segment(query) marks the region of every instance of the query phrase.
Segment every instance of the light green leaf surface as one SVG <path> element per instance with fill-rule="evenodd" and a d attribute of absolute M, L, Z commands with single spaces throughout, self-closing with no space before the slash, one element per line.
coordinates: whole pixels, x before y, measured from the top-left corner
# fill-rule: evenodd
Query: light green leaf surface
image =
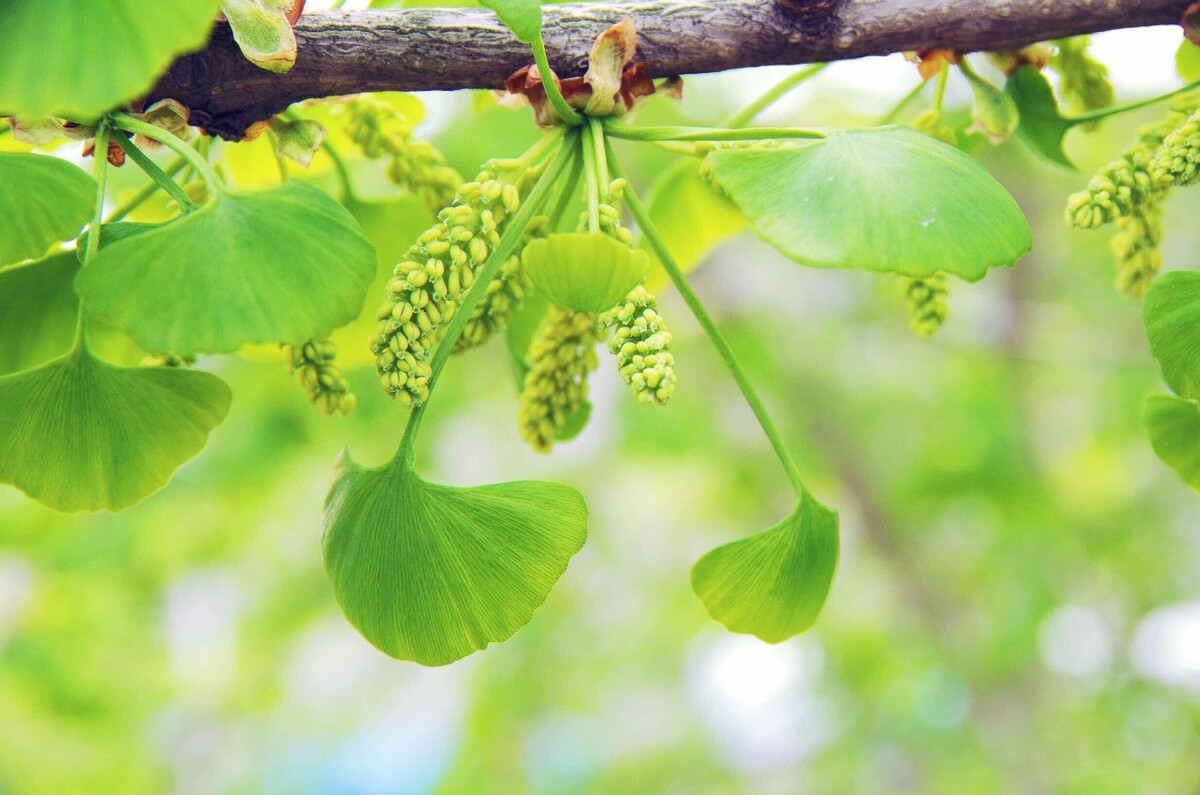
<path fill-rule="evenodd" d="M 52 244 L 75 237 L 91 217 L 97 187 L 92 178 L 76 166 L 55 157 L 31 154 L 0 153 L 0 266 L 43 256 Z"/>
<path fill-rule="evenodd" d="M 0 116 L 16 114 L 30 118 L 63 117 L 85 122 L 147 91 L 176 56 L 204 46 L 218 9 L 218 0 L 173 0 L 164 3 L 141 0 L 6 0 L 0 4 Z"/>
<path fill-rule="evenodd" d="M 181 354 L 229 352 L 246 343 L 295 342 L 328 336 L 331 330 L 357 317 L 375 270 L 375 253 L 350 212 L 318 189 L 294 180 L 282 185 L 255 193 L 221 193 L 208 205 L 157 228 L 103 247 L 93 263 L 77 278 L 76 287 L 91 314 L 125 328 L 146 350 Z"/>
<path fill-rule="evenodd" d="M 326 500 L 323 543 L 325 564 L 338 601 L 350 622 L 375 646 L 390 656 L 433 666 L 449 664 L 493 642 L 505 641 L 528 622 L 586 540 L 587 509 L 580 493 L 564 485 L 524 480 L 465 489 L 427 483 L 401 460 L 380 469 L 363 469 L 343 454 L 339 475 Z"/>
<path fill-rule="evenodd" d="M 734 632 L 752 634 L 767 642 L 778 643 L 806 630 L 813 625 L 826 599 L 837 563 L 839 545 L 837 514 L 822 505 L 810 496 L 805 496 L 794 513 L 775 527 L 710 551 L 694 565 L 691 577 L 693 588 L 712 617 Z"/>
<path fill-rule="evenodd" d="M 101 361 L 83 347 L 36 369 L 0 377 L 0 483 L 10 483 L 52 509 L 70 512 L 125 509 L 165 485 L 175 470 L 204 447 L 209 431 L 224 419 L 232 397 L 228 385 L 212 374 L 185 369 L 148 367 L 120 368 Z"/>
<path fill-rule="evenodd" d="M 278 73 L 285 73 L 291 69 L 296 60 L 297 46 L 291 23 L 287 16 L 286 5 L 258 0 L 220 0 L 220 7 L 232 30 L 233 36 L 242 53 L 249 61 L 266 70 Z"/>
<path fill-rule="evenodd" d="M 73 288 L 73 281 L 80 267 L 74 252 L 63 251 L 40 260 L 0 270 L 0 375 L 36 366 L 69 350 L 73 341 L 79 302 Z"/>
<path fill-rule="evenodd" d="M 501 20 L 522 43 L 530 44 L 541 35 L 542 23 L 542 10 L 539 0 L 481 0 L 481 4 L 493 10 Z"/>
<path fill-rule="evenodd" d="M 549 300 L 541 293 L 535 290 L 527 293 L 525 299 L 509 320 L 504 329 L 504 338 L 509 362 L 514 378 L 514 384 L 518 395 L 523 389 L 525 378 L 531 368 L 528 358 L 528 354 L 533 338 L 550 308 Z"/>
<path fill-rule="evenodd" d="M 1195 402 L 1163 395 L 1152 395 L 1147 397 L 1144 407 L 1143 422 L 1152 447 L 1159 458 L 1178 474 L 1181 479 L 1193 489 L 1200 491 L 1200 407 Z"/>
<path fill-rule="evenodd" d="M 812 144 L 771 149 L 718 150 L 709 155 L 712 173 L 719 186 L 730 195 L 765 240 L 802 265 L 827 268 L 860 268 L 924 278 L 942 270 L 972 281 L 982 278 L 990 267 L 1010 266 L 1033 246 L 1029 226 L 1012 196 L 976 161 L 964 153 L 905 127 L 885 127 L 835 132 Z"/>
<path fill-rule="evenodd" d="M 1063 149 L 1063 140 L 1068 131 L 1079 122 L 1065 117 L 1061 114 L 1051 86 L 1045 77 L 1035 66 L 1020 66 L 1007 78 L 1005 90 L 1015 103 L 1019 112 L 1018 136 L 1036 154 L 1044 159 L 1071 168 L 1075 168 Z"/>
<path fill-rule="evenodd" d="M 647 209 L 656 227 L 682 271 L 687 273 L 704 261 L 714 248 L 749 228 L 746 218 L 730 199 L 714 190 L 699 174 L 695 161 L 690 158 L 681 160 L 662 172 L 649 189 L 646 201 Z M 654 293 L 669 282 L 668 277 L 649 248 L 644 236 L 639 245 L 651 254 L 651 266 L 646 280 L 648 289 Z"/>
<path fill-rule="evenodd" d="M 645 278 L 650 259 L 644 251 L 636 250 L 607 235 L 596 233 L 566 233 L 533 240 L 525 248 L 522 254 L 523 267 L 533 284 L 557 306 L 580 312 L 602 312 L 614 306 Z"/>
<path fill-rule="evenodd" d="M 1163 378 L 1175 393 L 1181 397 L 1192 399 L 1200 398 L 1200 272 L 1186 271 L 1169 272 L 1156 280 L 1145 296 L 1143 308 L 1143 317 L 1151 352 L 1160 365 Z"/>

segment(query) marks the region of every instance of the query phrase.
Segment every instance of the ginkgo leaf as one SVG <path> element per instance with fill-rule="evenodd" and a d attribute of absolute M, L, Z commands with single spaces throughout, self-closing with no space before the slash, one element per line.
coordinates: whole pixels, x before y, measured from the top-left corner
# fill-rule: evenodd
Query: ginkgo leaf
<path fill-rule="evenodd" d="M 540 0 L 480 0 L 481 4 L 493 10 L 504 24 L 511 30 L 518 40 L 526 44 L 532 44 L 541 34 L 543 15 Z"/>
<path fill-rule="evenodd" d="M 602 312 L 614 306 L 645 278 L 650 259 L 644 251 L 636 250 L 607 235 L 588 233 L 553 234 L 531 241 L 522 253 L 522 264 L 531 281 L 557 306 L 580 312 Z"/>
<path fill-rule="evenodd" d="M 1164 380 L 1179 397 L 1192 399 L 1200 398 L 1200 273 L 1191 271 L 1174 271 L 1166 274 L 1156 280 L 1145 296 L 1143 308 L 1144 325 L 1152 354 L 1159 363 Z"/>
<path fill-rule="evenodd" d="M 433 666 L 448 664 L 492 643 L 504 641 L 529 622 L 586 539 L 587 509 L 580 493 L 566 486 L 549 482 L 521 481 L 470 488 L 449 487 L 424 481 L 401 459 L 379 469 L 363 469 L 343 454 L 337 479 L 326 500 L 323 541 L 325 565 L 339 603 L 347 618 L 372 644 L 390 656 Z"/>
<path fill-rule="evenodd" d="M 79 268 L 75 252 L 61 251 L 46 258 L 0 270 L 0 375 L 36 366 L 69 350 L 74 337 L 79 302 L 73 288 L 73 281 Z"/>
<path fill-rule="evenodd" d="M 176 56 L 204 46 L 218 9 L 218 0 L 173 0 L 159 3 L 142 0 L 39 0 L 35 2 L 5 1 L 0 26 L 0 116 L 19 115 L 31 118 L 64 117 L 79 121 L 89 120 L 146 92 Z"/>
<path fill-rule="evenodd" d="M 795 512 L 775 527 L 714 549 L 701 558 L 692 569 L 692 587 L 712 617 L 734 632 L 752 634 L 767 642 L 778 643 L 806 630 L 813 625 L 824 603 L 832 581 L 839 550 L 837 514 L 806 494 Z"/>
<path fill-rule="evenodd" d="M 78 167 L 56 157 L 32 154 L 0 153 L 0 266 L 43 256 L 52 244 L 75 237 L 91 217 L 97 187 L 93 179 Z"/>
<path fill-rule="evenodd" d="M 1200 407 L 1193 401 L 1162 395 L 1152 395 L 1147 397 L 1144 407 L 1143 420 L 1149 440 L 1157 456 L 1177 473 L 1186 484 L 1195 490 L 1200 491 Z"/>
<path fill-rule="evenodd" d="M 1036 154 L 1046 160 L 1071 168 L 1075 167 L 1064 151 L 1063 140 L 1071 128 L 1081 122 L 1063 117 L 1047 78 L 1035 67 L 1026 65 L 1018 68 L 1007 78 L 1005 90 L 1015 103 L 1019 113 L 1018 136 Z"/>
<path fill-rule="evenodd" d="M 1014 199 L 976 160 L 956 149 L 906 127 L 883 127 L 830 132 L 826 138 L 808 144 L 770 149 L 717 150 L 708 157 L 715 182 L 734 200 L 761 236 L 787 256 L 804 265 L 827 268 L 859 268 L 925 278 L 943 270 L 971 281 L 981 279 L 991 267 L 1010 266 L 1033 246 L 1030 228 Z"/>
<path fill-rule="evenodd" d="M 83 346 L 38 368 L 0 377 L 0 483 L 9 483 L 52 509 L 69 512 L 125 509 L 165 485 L 174 471 L 204 447 L 209 431 L 224 419 L 232 397 L 228 385 L 212 374 L 182 368 L 150 367 L 121 368 L 100 361 Z"/>
<path fill-rule="evenodd" d="M 358 316 L 375 270 L 375 253 L 353 217 L 337 202 L 312 186 L 294 180 L 270 189 L 251 193 L 219 193 L 208 205 L 156 228 L 103 246 L 89 267 L 81 272 L 75 284 L 90 313 L 123 328 L 150 352 L 181 354 L 229 352 L 247 343 L 294 342 L 323 337 Z"/>

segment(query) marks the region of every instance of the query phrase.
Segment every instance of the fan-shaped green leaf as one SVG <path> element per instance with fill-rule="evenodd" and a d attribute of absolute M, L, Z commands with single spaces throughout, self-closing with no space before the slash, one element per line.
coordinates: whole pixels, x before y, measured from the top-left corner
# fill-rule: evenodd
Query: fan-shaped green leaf
<path fill-rule="evenodd" d="M 540 0 L 480 0 L 481 4 L 493 10 L 504 24 L 511 30 L 518 40 L 529 45 L 541 35 L 542 23 L 543 18 Z"/>
<path fill-rule="evenodd" d="M 829 268 L 863 268 L 921 278 L 943 270 L 971 281 L 982 278 L 990 267 L 1010 266 L 1033 246 L 1030 229 L 1014 199 L 977 161 L 959 151 L 906 127 L 886 127 L 835 132 L 812 144 L 771 149 L 718 150 L 709 156 L 713 175 L 766 241 L 800 264 Z"/>
<path fill-rule="evenodd" d="M 587 509 L 580 494 L 567 486 L 545 482 L 521 481 L 470 488 L 457 488 L 427 483 L 401 460 L 381 469 L 363 469 L 343 455 L 338 478 L 326 500 L 323 541 L 325 562 L 338 601 L 350 622 L 376 647 L 391 656 L 428 665 L 445 665 L 511 636 L 531 619 L 586 538 Z"/>
<path fill-rule="evenodd" d="M 767 642 L 778 643 L 806 630 L 815 622 L 829 591 L 838 556 L 838 516 L 809 496 L 805 496 L 795 512 L 775 527 L 710 551 L 694 565 L 691 578 L 693 588 L 712 617 L 734 632 L 752 634 Z"/>
<path fill-rule="evenodd" d="M 43 256 L 52 244 L 75 237 L 91 217 L 97 186 L 90 176 L 72 164 L 51 156 L 30 154 L 0 153 L 0 265 Z"/>
<path fill-rule="evenodd" d="M 1034 66 L 1020 66 L 1008 78 L 1005 85 L 1005 91 L 1014 101 L 1019 112 L 1018 136 L 1036 154 L 1047 160 L 1071 168 L 1075 167 L 1063 150 L 1063 140 L 1069 130 L 1080 122 L 1064 117 L 1060 111 L 1052 89 L 1046 77 Z"/>
<path fill-rule="evenodd" d="M 1195 402 L 1163 395 L 1152 395 L 1146 398 L 1143 419 L 1148 437 L 1155 452 L 1161 460 L 1174 470 L 1185 483 L 1200 492 L 1200 407 Z"/>
<path fill-rule="evenodd" d="M 73 290 L 73 281 L 80 266 L 73 251 L 61 251 L 44 259 L 0 270 L 0 375 L 36 366 L 69 350 L 73 341 L 79 302 Z"/>
<path fill-rule="evenodd" d="M 650 260 L 644 251 L 635 250 L 607 235 L 587 233 L 553 234 L 531 241 L 522 253 L 522 264 L 531 281 L 557 306 L 581 312 L 602 312 L 614 306 L 645 278 Z"/>
<path fill-rule="evenodd" d="M 1178 396 L 1191 399 L 1200 398 L 1200 272 L 1186 271 L 1174 271 L 1157 279 L 1144 298 L 1143 319 L 1152 354 L 1159 363 L 1165 381 Z"/>
<path fill-rule="evenodd" d="M 248 342 L 297 342 L 322 336 L 357 317 L 375 269 L 375 253 L 353 217 L 342 206 L 317 189 L 295 180 L 256 193 L 221 193 L 209 204 L 162 226 L 102 247 L 92 264 L 78 276 L 76 287 L 92 314 L 124 328 L 149 351 L 181 354 L 229 352 Z"/>
<path fill-rule="evenodd" d="M 176 56 L 204 45 L 218 9 L 218 0 L 174 0 L 158 3 L 141 0 L 38 0 L 34 2 L 7 1 L 0 14 L 0 116 L 16 114 L 31 118 L 62 117 L 86 121 L 145 92 Z"/>
<path fill-rule="evenodd" d="M 211 429 L 224 419 L 232 396 L 227 385 L 214 375 L 185 369 L 149 367 L 121 368 L 99 361 L 84 346 L 39 368 L 0 377 L 0 482 L 10 483 L 49 507 L 64 511 L 123 510 L 166 484 L 174 470 L 201 450 Z"/>

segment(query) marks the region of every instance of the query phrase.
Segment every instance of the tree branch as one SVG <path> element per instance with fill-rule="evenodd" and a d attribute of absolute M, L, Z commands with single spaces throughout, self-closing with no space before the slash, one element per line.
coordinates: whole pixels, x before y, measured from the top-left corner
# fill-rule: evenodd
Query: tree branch
<path fill-rule="evenodd" d="M 629 2 L 571 4 L 545 7 L 545 36 L 551 64 L 563 77 L 582 74 L 592 40 L 606 27 L 633 16 L 638 26 L 639 57 L 656 76 L 722 71 L 739 67 L 817 62 L 937 47 L 964 51 L 1009 49 L 1052 38 L 1111 29 L 1178 22 L 1188 0 L 721 0 L 637 0 Z M 527 47 L 516 41 L 489 10 L 415 8 L 394 10 L 307 13 L 297 24 L 298 58 L 295 67 L 284 76 L 258 69 L 241 57 L 226 26 L 219 24 L 206 50 L 178 59 L 148 98 L 173 97 L 193 109 L 193 123 L 227 137 L 240 137 L 245 128 L 299 100 L 369 91 L 498 88 L 511 73 L 532 60 Z"/>

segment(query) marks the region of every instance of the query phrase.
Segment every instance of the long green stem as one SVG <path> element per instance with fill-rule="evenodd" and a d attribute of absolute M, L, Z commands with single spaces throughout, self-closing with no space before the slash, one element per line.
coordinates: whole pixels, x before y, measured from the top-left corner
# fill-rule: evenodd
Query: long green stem
<path fill-rule="evenodd" d="M 428 387 L 432 394 L 455 344 L 462 333 L 475 309 L 483 299 L 501 266 L 514 253 L 530 223 L 540 210 L 576 153 L 580 134 L 574 130 L 566 133 L 558 150 L 515 215 L 509 220 L 498 244 L 479 271 L 471 288 L 456 311 L 433 355 Z M 429 403 L 428 397 L 422 404 L 411 411 L 403 439 L 394 460 L 402 456 L 411 463 L 415 454 L 414 445 L 420 422 Z"/>
<path fill-rule="evenodd" d="M 923 91 L 928 84 L 926 80 L 921 80 L 916 86 L 897 102 L 876 124 L 880 126 L 893 123 L 899 116 Z"/>
<path fill-rule="evenodd" d="M 177 202 L 184 213 L 193 211 L 197 206 L 182 188 L 139 148 L 133 144 L 125 133 L 117 131 L 114 138 L 123 151 L 152 179 L 153 183 L 162 188 L 166 192 Z"/>
<path fill-rule="evenodd" d="M 582 129 L 582 149 L 587 191 L 588 231 L 592 233 L 598 233 L 600 229 L 599 200 L 600 188 L 596 168 L 596 161 L 592 127 L 586 124 Z"/>
<path fill-rule="evenodd" d="M 532 43 L 533 53 L 546 94 L 556 111 L 566 124 L 573 126 L 579 125 L 583 120 L 582 116 L 567 103 L 561 92 L 549 63 L 543 39 L 539 34 Z"/>
<path fill-rule="evenodd" d="M 124 203 L 120 205 L 105 219 L 105 223 L 120 221 L 139 207 L 159 190 L 159 184 L 152 179 Z M 185 158 L 179 157 L 162 169 L 164 174 L 172 179 L 183 170 L 187 163 Z"/>
<path fill-rule="evenodd" d="M 590 117 L 589 122 L 593 147 L 596 172 L 601 190 L 607 191 L 610 181 L 607 159 L 607 150 L 603 126 L 598 118 Z"/>
<path fill-rule="evenodd" d="M 582 152 L 578 151 L 572 156 L 571 170 L 565 180 L 561 181 L 558 195 L 552 205 L 553 208 L 549 214 L 549 230 L 552 232 L 558 229 L 565 211 L 576 194 L 583 171 L 584 163 Z"/>
<path fill-rule="evenodd" d="M 1190 91 L 1200 88 L 1200 81 L 1196 81 L 1165 94 L 1150 98 L 1112 106 L 1073 116 L 1065 117 L 1066 121 L 1073 125 L 1094 121 L 1124 113 L 1135 111 L 1158 103 Z"/>
<path fill-rule="evenodd" d="M 794 128 L 750 128 L 734 129 L 679 126 L 653 127 L 634 127 L 607 117 L 603 123 L 606 132 L 613 137 L 641 141 L 749 141 L 779 139 L 822 139 L 827 137 L 827 133 L 817 130 Z"/>
<path fill-rule="evenodd" d="M 764 110 L 792 90 L 820 72 L 829 65 L 825 63 L 817 63 L 789 75 L 739 111 L 726 122 L 725 126 L 731 128 L 743 127 Z"/>
<path fill-rule="evenodd" d="M 943 112 L 945 95 L 950 71 L 949 65 L 943 65 L 942 69 L 938 74 L 933 103 L 933 108 L 939 115 Z"/>
<path fill-rule="evenodd" d="M 86 249 L 83 256 L 82 267 L 88 267 L 94 260 L 98 253 L 101 242 L 101 231 L 104 203 L 107 189 L 109 132 L 107 119 L 102 119 L 98 125 L 94 141 L 94 176 L 97 187 L 93 215 L 86 234 Z M 80 301 L 77 317 L 77 325 L 74 345 L 76 350 L 85 345 L 85 305 Z"/>
<path fill-rule="evenodd" d="M 208 186 L 210 196 L 214 196 L 221 188 L 221 182 L 212 167 L 202 155 L 172 133 L 142 121 L 125 113 L 116 113 L 111 117 L 115 125 L 126 132 L 137 133 L 163 144 L 188 160 Z"/>
<path fill-rule="evenodd" d="M 334 145 L 327 140 L 322 140 L 321 149 L 328 155 L 334 166 L 345 197 L 348 200 L 356 198 L 352 177 L 348 166 L 341 154 Z"/>
<path fill-rule="evenodd" d="M 772 446 L 799 497 L 804 498 L 808 493 L 795 462 L 762 401 L 737 360 L 735 355 L 683 274 L 641 200 L 633 190 L 626 190 L 624 197 L 630 212 L 668 275 L 700 325 L 718 351 Z M 610 145 L 609 158 L 614 173 L 620 178 L 620 169 Z"/>

